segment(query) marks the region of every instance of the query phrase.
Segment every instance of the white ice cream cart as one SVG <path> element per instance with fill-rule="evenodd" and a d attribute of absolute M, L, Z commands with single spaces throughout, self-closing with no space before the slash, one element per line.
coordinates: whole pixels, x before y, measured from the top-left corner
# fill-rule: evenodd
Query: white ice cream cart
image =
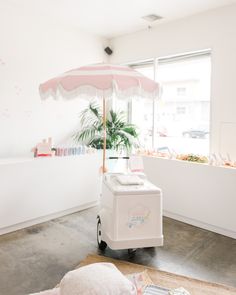
<path fill-rule="evenodd" d="M 144 175 L 126 174 L 105 174 L 103 180 L 100 212 L 99 213 L 97 223 L 97 238 L 99 249 L 104 250 L 108 246 L 112 249 L 133 249 L 149 247 L 162 246 L 163 244 L 162 219 L 162 191 L 147 180 Z"/>

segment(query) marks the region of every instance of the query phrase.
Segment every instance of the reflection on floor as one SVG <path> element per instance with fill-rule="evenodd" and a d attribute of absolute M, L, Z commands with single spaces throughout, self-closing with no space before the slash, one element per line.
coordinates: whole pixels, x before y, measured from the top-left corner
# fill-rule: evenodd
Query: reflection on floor
<path fill-rule="evenodd" d="M 66 272 L 74 268 L 83 259 L 90 253 L 98 253 L 96 241 L 96 218 L 98 207 L 90 209 L 60 218 L 26 229 L 9 234 L 0 237 L 0 295 L 21 295 L 46 289 L 55 286 Z M 156 267 L 159 269 L 185 275 L 204 280 L 236 286 L 236 240 L 229 238 L 176 221 L 168 218 L 164 218 L 164 247 L 144 249 L 139 249 L 133 258 L 128 257 L 127 251 L 113 251 L 109 249 L 105 251 L 104 255 L 119 259 L 128 260 L 137 263 Z"/>

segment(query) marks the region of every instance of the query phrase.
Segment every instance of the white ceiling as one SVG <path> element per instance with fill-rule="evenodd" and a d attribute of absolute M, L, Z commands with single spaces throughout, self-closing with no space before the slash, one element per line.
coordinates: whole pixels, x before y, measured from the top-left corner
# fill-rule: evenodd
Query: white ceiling
<path fill-rule="evenodd" d="M 140 17 L 150 14 L 156 14 L 162 16 L 163 20 L 157 22 L 152 25 L 156 25 L 161 22 L 165 22 L 170 21 L 220 7 L 236 3 L 236 0 L 19 0 L 3 0 L 16 7 L 24 8 L 30 14 L 32 10 L 37 12 L 42 17 L 49 17 L 55 21 L 59 21 L 104 37 L 110 38 L 144 29 L 148 26 L 148 23 Z"/>

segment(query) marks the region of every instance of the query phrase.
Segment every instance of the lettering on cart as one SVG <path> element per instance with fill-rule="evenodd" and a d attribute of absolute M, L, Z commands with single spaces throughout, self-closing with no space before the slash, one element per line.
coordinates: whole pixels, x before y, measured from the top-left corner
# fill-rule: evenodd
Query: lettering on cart
<path fill-rule="evenodd" d="M 144 224 L 147 220 L 150 214 L 150 211 L 146 206 L 142 205 L 138 204 L 140 205 L 135 206 L 133 209 L 129 210 L 127 226 L 131 229 L 138 227 Z"/>

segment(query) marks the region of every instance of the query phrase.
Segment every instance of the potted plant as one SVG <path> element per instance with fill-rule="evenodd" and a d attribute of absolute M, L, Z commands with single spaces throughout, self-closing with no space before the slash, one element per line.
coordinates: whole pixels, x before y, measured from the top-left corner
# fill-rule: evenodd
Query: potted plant
<path fill-rule="evenodd" d="M 106 123 L 106 148 L 112 150 L 119 151 L 130 151 L 134 147 L 138 147 L 138 135 L 136 126 L 127 122 L 125 117 L 125 113 L 121 111 L 117 112 L 111 109 L 107 114 Z M 102 111 L 99 105 L 92 101 L 86 109 L 82 111 L 80 115 L 81 123 L 81 130 L 74 135 L 74 139 L 78 142 L 97 149 L 103 149 L 103 124 Z"/>

